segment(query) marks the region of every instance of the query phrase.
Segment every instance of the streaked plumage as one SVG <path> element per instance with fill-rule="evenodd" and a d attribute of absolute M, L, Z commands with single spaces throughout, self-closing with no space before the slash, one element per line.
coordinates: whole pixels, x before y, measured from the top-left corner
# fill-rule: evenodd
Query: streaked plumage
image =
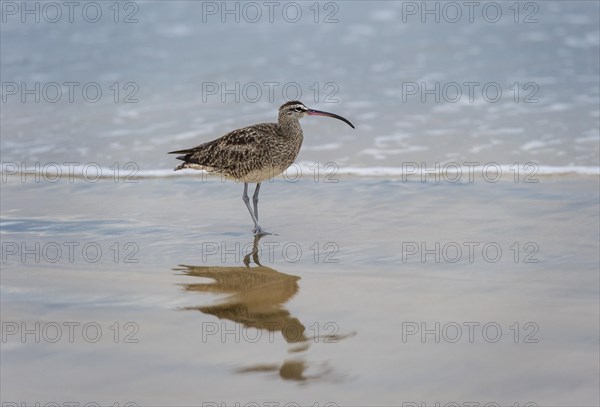
<path fill-rule="evenodd" d="M 303 133 L 299 122 L 300 118 L 309 115 L 319 115 L 333 117 L 345 122 L 354 128 L 352 124 L 343 117 L 330 113 L 309 109 L 299 101 L 292 101 L 284 104 L 279 109 L 278 123 L 262 123 L 234 130 L 215 140 L 187 149 L 169 152 L 169 154 L 183 154 L 176 159 L 185 161 L 174 169 L 177 170 L 187 168 L 203 170 L 245 183 L 243 199 L 255 223 L 254 234 L 265 234 L 258 224 L 258 211 L 257 206 L 260 183 L 283 173 L 296 160 L 303 141 Z M 247 192 L 247 186 L 249 182 L 257 184 L 254 196 L 254 212 L 250 207 Z"/>
<path fill-rule="evenodd" d="M 186 168 L 201 169 L 239 181 L 256 183 L 279 175 L 293 163 L 299 152 L 304 137 L 300 128 L 292 133 L 283 131 L 279 124 L 271 123 L 262 123 L 231 131 L 222 137 L 187 150 L 183 150 L 172 152 L 183 155 L 176 158 L 185 161 L 174 169 L 178 170 Z"/>

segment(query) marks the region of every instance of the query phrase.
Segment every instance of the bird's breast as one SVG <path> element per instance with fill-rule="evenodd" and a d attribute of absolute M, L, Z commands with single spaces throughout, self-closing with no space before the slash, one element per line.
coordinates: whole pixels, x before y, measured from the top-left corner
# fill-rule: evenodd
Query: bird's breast
<path fill-rule="evenodd" d="M 260 182 L 271 179 L 280 175 L 289 167 L 287 166 L 273 165 L 269 165 L 263 167 L 259 169 L 254 169 L 249 171 L 237 179 L 243 182 L 255 183 Z"/>

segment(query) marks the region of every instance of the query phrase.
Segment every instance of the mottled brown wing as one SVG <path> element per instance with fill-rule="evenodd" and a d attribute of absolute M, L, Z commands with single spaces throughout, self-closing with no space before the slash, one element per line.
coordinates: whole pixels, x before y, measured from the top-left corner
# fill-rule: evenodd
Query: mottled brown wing
<path fill-rule="evenodd" d="M 192 168 L 201 169 L 238 178 L 254 170 L 258 170 L 267 163 L 271 161 L 270 150 L 268 145 L 269 135 L 277 132 L 277 125 L 273 123 L 265 123 L 234 130 L 219 138 L 187 150 L 178 150 L 171 153 L 185 154 L 176 158 L 185 162 L 175 169 Z"/>

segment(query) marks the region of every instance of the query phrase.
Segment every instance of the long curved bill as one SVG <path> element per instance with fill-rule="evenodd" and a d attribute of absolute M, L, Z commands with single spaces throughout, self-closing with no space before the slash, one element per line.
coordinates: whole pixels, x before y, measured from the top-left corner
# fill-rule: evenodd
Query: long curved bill
<path fill-rule="evenodd" d="M 308 110 L 308 115 L 313 115 L 330 117 L 335 118 L 344 122 L 354 129 L 355 128 L 353 124 L 348 120 L 343 117 L 336 114 L 317 110 L 311 109 Z"/>

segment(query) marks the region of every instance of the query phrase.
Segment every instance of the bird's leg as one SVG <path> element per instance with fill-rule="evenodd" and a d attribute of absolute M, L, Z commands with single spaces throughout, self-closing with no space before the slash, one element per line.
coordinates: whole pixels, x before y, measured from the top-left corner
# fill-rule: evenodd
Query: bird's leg
<path fill-rule="evenodd" d="M 250 204 L 250 200 L 247 192 L 248 188 L 248 183 L 244 183 L 244 192 L 242 198 L 254 222 L 254 226 L 253 233 L 258 236 L 263 235 L 270 235 L 271 233 L 262 230 L 258 222 L 257 216 L 254 215 L 258 213 L 255 205 L 255 211 L 254 213 Z M 254 201 L 256 206 L 258 200 L 257 196 L 259 194 L 255 191 Z M 257 189 L 259 188 L 257 184 Z"/>
<path fill-rule="evenodd" d="M 255 191 L 253 197 L 254 214 L 257 221 L 258 221 L 259 217 L 258 212 L 258 206 L 257 208 L 258 202 L 258 196 L 260 188 L 261 183 L 259 181 L 256 186 Z"/>
<path fill-rule="evenodd" d="M 264 232 L 260 226 L 259 227 L 258 221 L 254 213 L 250 204 L 250 200 L 247 192 L 248 188 L 248 183 L 244 183 L 244 190 L 242 198 L 251 216 L 254 223 L 254 227 L 253 231 L 255 235 L 260 235 L 267 234 L 269 233 Z"/>
<path fill-rule="evenodd" d="M 244 202 L 248 209 L 254 223 L 254 225 L 255 229 L 259 228 L 258 221 L 254 213 L 250 204 L 250 200 L 247 192 L 248 188 L 248 183 L 244 183 L 244 190 L 242 198 Z"/>

